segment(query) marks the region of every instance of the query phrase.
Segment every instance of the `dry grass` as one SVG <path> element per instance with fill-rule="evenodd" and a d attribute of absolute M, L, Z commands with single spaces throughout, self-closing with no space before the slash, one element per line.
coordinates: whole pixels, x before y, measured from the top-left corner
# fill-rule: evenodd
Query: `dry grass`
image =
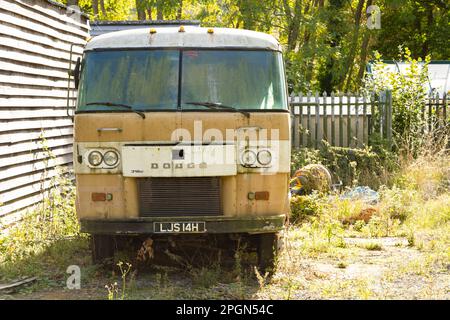
<path fill-rule="evenodd" d="M 448 269 L 450 262 L 450 216 L 449 169 L 450 157 L 443 152 L 432 157 L 424 156 L 404 167 L 396 178 L 393 188 L 380 188 L 380 202 L 375 206 L 359 201 L 341 200 L 337 194 L 330 197 L 316 194 L 294 201 L 303 217 L 298 223 L 287 228 L 283 234 L 284 248 L 278 258 L 276 271 L 272 278 L 259 274 L 250 266 L 243 267 L 241 254 L 236 255 L 234 267 L 226 269 L 218 263 L 196 268 L 154 268 L 148 272 L 130 271 L 126 292 L 121 292 L 120 297 L 132 299 L 252 299 L 256 298 L 283 299 L 450 299 L 450 277 Z M 121 274 L 110 270 L 99 270 L 90 264 L 90 254 L 86 239 L 78 235 L 76 239 L 65 240 L 64 232 L 52 233 L 60 239 L 36 248 L 29 243 L 35 231 L 29 230 L 30 224 L 24 224 L 23 228 L 11 233 L 12 237 L 3 240 L 2 263 L 2 276 L 34 275 L 37 269 L 41 278 L 38 285 L 18 293 L 19 297 L 44 298 L 109 298 L 104 285 L 116 283 L 122 288 Z M 68 264 L 78 264 L 85 270 L 82 291 L 70 293 L 63 289 L 66 277 L 65 270 Z M 18 254 L 11 255 L 4 243 L 14 245 Z M 77 229 L 69 228 L 68 233 Z"/>
<path fill-rule="evenodd" d="M 403 167 L 397 176 L 393 188 L 380 188 L 381 201 L 375 208 L 360 201 L 340 200 L 337 196 L 324 198 L 315 203 L 316 212 L 308 215 L 307 219 L 297 226 L 289 229 L 286 234 L 288 245 L 280 257 L 277 272 L 271 283 L 264 287 L 259 293 L 259 297 L 271 297 L 286 298 L 281 292 L 291 292 L 288 297 L 294 299 L 333 299 L 337 298 L 354 299 L 425 299 L 429 298 L 442 299 L 450 299 L 450 276 L 448 270 L 450 263 L 450 156 L 443 151 L 432 156 L 425 155 Z M 368 208 L 372 208 L 369 220 L 366 214 Z M 295 203 L 308 203 L 307 198 Z"/>

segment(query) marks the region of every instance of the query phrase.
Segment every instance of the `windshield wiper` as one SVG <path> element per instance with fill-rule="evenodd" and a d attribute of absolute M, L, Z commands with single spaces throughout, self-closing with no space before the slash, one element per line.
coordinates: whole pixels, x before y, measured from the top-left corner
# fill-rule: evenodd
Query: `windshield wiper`
<path fill-rule="evenodd" d="M 199 106 L 203 106 L 212 109 L 217 109 L 230 110 L 244 114 L 247 118 L 250 117 L 250 113 L 247 112 L 243 110 L 238 109 L 234 107 L 224 105 L 220 103 L 210 102 L 185 102 L 185 104 L 195 105 Z"/>
<path fill-rule="evenodd" d="M 122 107 L 131 110 L 139 115 L 144 119 L 145 119 L 145 115 L 144 113 L 137 110 L 133 109 L 133 107 L 129 105 L 117 103 L 107 102 L 89 102 L 91 103 L 86 103 L 86 105 L 102 105 L 114 107 Z"/>

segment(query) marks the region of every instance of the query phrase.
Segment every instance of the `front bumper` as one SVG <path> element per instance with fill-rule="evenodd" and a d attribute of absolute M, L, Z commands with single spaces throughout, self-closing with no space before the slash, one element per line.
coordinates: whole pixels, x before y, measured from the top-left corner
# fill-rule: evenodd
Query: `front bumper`
<path fill-rule="evenodd" d="M 179 222 L 204 221 L 207 229 L 203 234 L 238 233 L 247 233 L 251 234 L 264 233 L 272 233 L 282 230 L 286 220 L 286 215 L 276 215 L 274 216 L 266 216 L 224 217 L 201 217 L 197 216 L 193 217 L 186 216 L 182 217 L 143 217 L 132 219 L 105 219 L 101 220 L 97 219 L 81 219 L 80 222 L 82 232 L 94 234 L 117 234 L 128 235 L 151 234 L 155 233 L 154 226 L 154 222 Z"/>

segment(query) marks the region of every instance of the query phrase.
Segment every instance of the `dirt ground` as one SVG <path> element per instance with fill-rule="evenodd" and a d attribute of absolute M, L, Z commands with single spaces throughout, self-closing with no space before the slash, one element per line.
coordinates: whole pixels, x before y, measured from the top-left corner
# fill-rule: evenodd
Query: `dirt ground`
<path fill-rule="evenodd" d="M 241 263 L 225 267 L 214 264 L 187 270 L 185 266 L 156 266 L 137 270 L 132 267 L 126 278 L 124 298 L 129 299 L 297 299 L 303 300 L 314 299 L 450 299 L 450 266 L 436 268 L 427 265 L 427 253 L 410 246 L 407 239 L 398 237 L 370 239 L 366 238 L 344 238 L 345 243 L 342 247 L 312 255 L 303 253 L 300 249 L 303 241 L 287 234 L 284 247 L 279 256 L 277 269 L 272 277 L 257 276 L 251 264 Z M 105 286 L 117 282 L 116 299 L 122 298 L 122 284 L 120 271 L 92 266 L 88 262 L 82 267 L 81 290 L 70 290 L 65 287 L 65 277 L 50 281 L 39 280 L 35 283 L 8 292 L 0 291 L 0 299 L 108 299 L 108 290 Z M 84 248 L 82 254 L 86 255 L 84 261 L 89 261 L 89 248 Z"/>
<path fill-rule="evenodd" d="M 426 255 L 416 249 L 408 247 L 408 241 L 404 238 L 381 238 L 377 239 L 359 238 L 346 238 L 345 242 L 350 246 L 346 250 L 351 252 L 342 263 L 340 256 L 323 256 L 316 258 L 300 258 L 298 265 L 299 270 L 294 279 L 300 286 L 290 293 L 289 299 L 441 299 L 450 299 L 450 275 L 449 270 L 423 270 L 421 265 L 426 259 Z M 264 298 L 279 298 L 283 291 L 265 290 L 257 297 Z M 380 250 L 369 250 L 363 247 L 369 244 L 379 244 Z M 281 275 L 276 275 L 273 282 Z"/>

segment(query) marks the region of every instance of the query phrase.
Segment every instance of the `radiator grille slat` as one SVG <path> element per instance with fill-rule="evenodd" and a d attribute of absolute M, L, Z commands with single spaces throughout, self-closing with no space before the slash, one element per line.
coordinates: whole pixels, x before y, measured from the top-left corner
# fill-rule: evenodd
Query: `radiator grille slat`
<path fill-rule="evenodd" d="M 138 179 L 138 185 L 140 212 L 140 216 L 163 216 L 208 215 L 221 215 L 220 178 L 216 177 L 193 177 L 171 178 L 144 178 Z"/>

